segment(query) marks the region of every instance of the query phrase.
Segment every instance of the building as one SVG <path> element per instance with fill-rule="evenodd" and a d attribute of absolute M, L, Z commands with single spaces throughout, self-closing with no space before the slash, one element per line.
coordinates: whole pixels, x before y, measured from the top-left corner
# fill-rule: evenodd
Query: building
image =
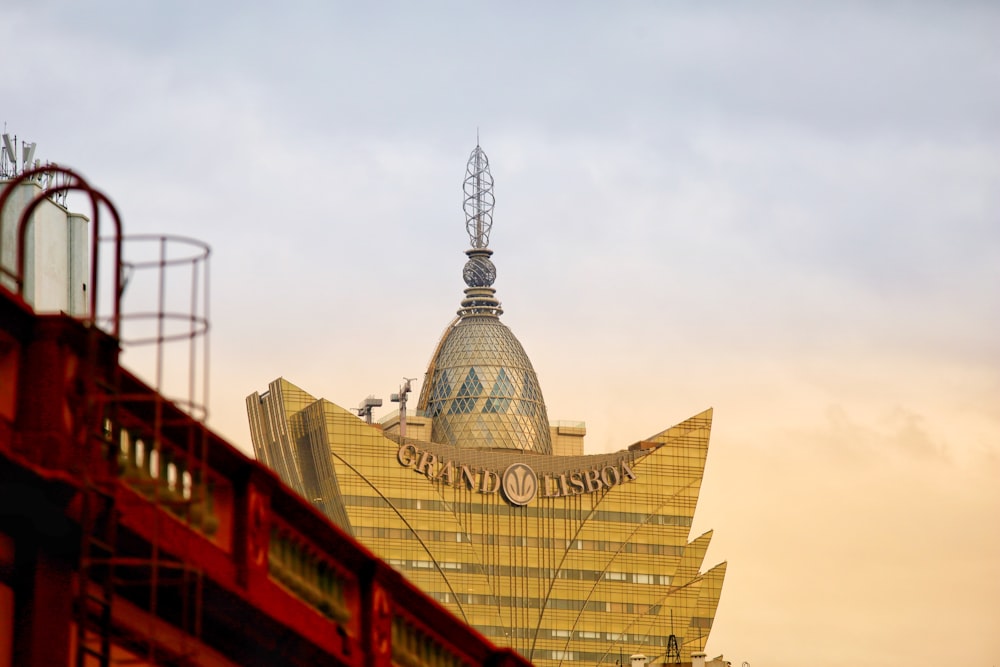
<path fill-rule="evenodd" d="M 191 402 L 174 402 L 120 365 L 121 285 L 117 283 L 125 268 L 117 252 L 127 240 L 116 232 L 107 270 L 92 275 L 111 277 L 113 298 L 103 318 L 88 299 L 81 313 L 39 312 L 27 297 L 21 254 L 8 255 L 8 236 L 0 237 L 0 253 L 13 260 L 0 266 L 0 510 L 0 667 L 69 665 L 91 667 L 114 665 L 208 667 L 263 666 L 410 667 L 528 667 L 525 661 L 508 649 L 495 647 L 338 528 L 267 469 L 222 440 L 191 413 Z M 59 187 L 36 189 L 42 175 L 29 168 L 0 191 L 0 213 L 26 188 L 50 198 Z M 94 202 L 111 203 L 70 170 L 70 184 Z M 157 261 L 155 282 L 175 297 Z M 89 241 L 99 238 L 95 223 Z M 169 314 L 154 309 L 157 320 Z"/>
<path fill-rule="evenodd" d="M 65 312 L 78 316 L 85 311 L 89 277 L 89 219 L 82 214 L 70 212 L 66 207 L 66 190 L 52 189 L 56 182 L 65 182 L 60 172 L 41 169 L 30 179 L 16 179 L 19 175 L 39 165 L 35 158 L 35 144 L 24 142 L 18 147 L 17 138 L 4 133 L 0 147 L 0 190 L 17 180 L 8 195 L 8 203 L 0 213 L 0 267 L 7 269 L 7 273 L 0 272 L 0 284 L 9 289 L 20 292 L 27 303 L 40 312 Z M 24 261 L 24 283 L 18 291 L 11 276 L 17 269 L 17 259 Z M 27 212 L 25 223 L 19 228 L 21 216 Z M 27 210 L 33 201 L 37 202 L 32 212 Z M 24 241 L 24 253 L 19 252 L 19 244 Z"/>
<path fill-rule="evenodd" d="M 465 298 L 436 348 L 412 415 L 404 411 L 408 384 L 400 391 L 400 413 L 372 426 L 348 410 L 312 395 L 282 378 L 246 398 L 256 456 L 342 528 L 386 560 L 437 601 L 498 644 L 510 646 L 535 665 L 613 664 L 632 654 L 644 653 L 651 663 L 677 662 L 703 650 L 714 620 L 726 568 L 724 562 L 702 573 L 701 566 L 712 534 L 689 535 L 705 465 L 712 419 L 711 409 L 617 452 L 583 455 L 584 423 L 549 422 L 538 379 L 520 342 L 500 320 L 502 310 L 493 288 L 496 272 L 488 245 L 492 221 L 492 179 L 485 154 L 478 145 L 470 157 L 465 184 L 466 223 L 471 243 L 464 270 Z"/>

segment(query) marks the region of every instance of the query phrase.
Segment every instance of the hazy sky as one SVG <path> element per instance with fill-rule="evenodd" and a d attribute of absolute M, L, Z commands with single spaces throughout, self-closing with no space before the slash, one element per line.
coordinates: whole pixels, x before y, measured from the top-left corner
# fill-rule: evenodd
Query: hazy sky
<path fill-rule="evenodd" d="M 497 197 L 492 243 L 504 316 L 535 363 L 552 419 L 586 419 L 588 452 L 616 450 L 712 406 L 716 420 L 695 533 L 716 529 L 706 566 L 728 559 L 728 574 L 708 653 L 756 666 L 1000 665 L 1000 145 L 1000 4 L 966 2 L 283 3 L 121 2 L 64 3 L 7 1 L 0 13 L 0 120 L 21 139 L 38 142 L 37 156 L 78 168 L 119 205 L 128 233 L 167 232 L 200 238 L 212 245 L 211 425 L 249 452 L 244 397 L 279 376 L 350 408 L 371 392 L 387 399 L 402 377 L 420 377 L 462 294 L 465 235 L 460 193 L 466 160 L 479 135 L 492 164 Z"/>

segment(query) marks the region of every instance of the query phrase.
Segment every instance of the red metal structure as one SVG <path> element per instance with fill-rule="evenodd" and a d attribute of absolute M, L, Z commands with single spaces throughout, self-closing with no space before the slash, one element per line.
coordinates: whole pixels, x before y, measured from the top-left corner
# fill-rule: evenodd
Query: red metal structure
<path fill-rule="evenodd" d="M 17 222 L 17 266 L 0 266 L 0 516 L 0 665 L 341 665 L 347 667 L 457 667 L 477 665 L 520 666 L 529 664 L 509 649 L 499 649 L 437 605 L 282 484 L 276 476 L 214 434 L 182 404 L 169 400 L 121 366 L 122 233 L 120 221 L 110 201 L 70 170 L 49 166 L 68 177 L 63 187 L 82 192 L 92 203 L 90 303 L 84 316 L 39 313 L 23 298 L 25 239 L 33 208 L 51 192 L 44 189 Z M 38 175 L 36 170 L 23 173 L 0 193 L 0 212 L 15 186 Z M 101 274 L 100 240 L 110 242 L 110 273 Z M 113 232 L 101 238 L 101 209 L 111 212 Z M 110 274 L 111 288 L 100 292 L 98 281 Z M 109 295 L 110 303 L 98 304 L 99 294 Z"/>

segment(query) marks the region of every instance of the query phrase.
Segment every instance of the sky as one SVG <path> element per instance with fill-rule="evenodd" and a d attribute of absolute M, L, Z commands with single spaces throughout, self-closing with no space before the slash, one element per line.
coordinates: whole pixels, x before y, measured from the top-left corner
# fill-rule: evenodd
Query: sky
<path fill-rule="evenodd" d="M 466 161 L 478 138 L 491 161 L 496 199 L 491 245 L 504 317 L 534 362 L 552 420 L 586 420 L 588 453 L 613 452 L 713 406 L 715 423 L 693 536 L 715 529 L 705 566 L 728 560 L 728 573 L 707 654 L 757 666 L 1000 665 L 1000 94 L 1000 5 L 985 2 L 441 3 L 56 2 L 8 0 L 0 12 L 0 119 L 9 133 L 38 144 L 36 157 L 76 168 L 116 203 L 128 235 L 170 233 L 210 244 L 210 354 L 199 361 L 208 378 L 209 424 L 243 451 L 251 451 L 244 399 L 279 376 L 348 408 L 371 393 L 387 399 L 405 377 L 420 378 L 462 295 L 465 236 L 461 189 Z M 125 362 L 148 374 L 142 352 L 127 351 Z"/>

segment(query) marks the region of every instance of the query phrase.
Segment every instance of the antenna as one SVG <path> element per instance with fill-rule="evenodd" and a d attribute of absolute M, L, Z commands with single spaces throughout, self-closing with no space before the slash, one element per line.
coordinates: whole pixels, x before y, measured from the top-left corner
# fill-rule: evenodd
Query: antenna
<path fill-rule="evenodd" d="M 673 611 L 671 608 L 670 613 L 670 621 L 671 631 L 667 643 L 667 647 L 665 659 L 665 663 L 670 663 L 679 664 L 681 661 L 680 651 L 677 638 L 674 633 L 673 616 Z"/>
<path fill-rule="evenodd" d="M 390 397 L 391 402 L 397 402 L 400 404 L 399 415 L 399 436 L 401 440 L 405 437 L 406 417 L 406 407 L 407 397 L 411 390 L 411 382 L 417 378 L 403 378 L 404 384 L 400 386 L 399 393 L 393 393 Z"/>
<path fill-rule="evenodd" d="M 16 176 L 16 167 L 17 161 L 14 146 L 16 139 L 12 142 L 10 135 L 4 132 L 2 136 L 3 144 L 3 148 L 2 163 L 0 163 L 0 177 L 6 178 Z"/>
<path fill-rule="evenodd" d="M 367 424 L 371 425 L 373 422 L 372 414 L 373 408 L 382 406 L 383 402 L 381 398 L 377 398 L 373 395 L 370 395 L 360 403 L 357 409 L 359 417 L 363 417 Z"/>
<path fill-rule="evenodd" d="M 31 168 L 33 162 L 35 149 L 37 144 L 34 142 L 30 143 L 22 142 L 22 170 L 26 171 Z"/>
<path fill-rule="evenodd" d="M 42 161 L 34 158 L 37 143 L 21 141 L 20 159 L 17 152 L 18 140 L 17 135 L 11 136 L 7 131 L 5 122 L 0 149 L 0 179 L 12 179 L 24 172 L 43 167 Z M 70 179 L 64 172 L 54 171 L 45 171 L 33 176 L 31 180 L 37 183 L 44 190 L 49 190 L 48 198 L 64 207 L 68 194 L 68 188 L 60 187 L 69 184 Z M 47 161 L 44 166 L 56 166 Z"/>

